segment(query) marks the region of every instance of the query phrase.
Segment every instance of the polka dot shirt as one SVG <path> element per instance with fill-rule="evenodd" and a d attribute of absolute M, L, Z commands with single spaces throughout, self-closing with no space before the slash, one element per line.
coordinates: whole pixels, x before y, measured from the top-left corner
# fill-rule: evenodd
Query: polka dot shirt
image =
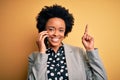
<path fill-rule="evenodd" d="M 67 67 L 66 60 L 64 52 L 64 48 L 62 45 L 58 50 L 56 54 L 51 48 L 47 48 L 49 49 L 45 52 L 48 54 L 47 66 L 47 70 L 48 80 L 68 80 L 68 72 Z"/>

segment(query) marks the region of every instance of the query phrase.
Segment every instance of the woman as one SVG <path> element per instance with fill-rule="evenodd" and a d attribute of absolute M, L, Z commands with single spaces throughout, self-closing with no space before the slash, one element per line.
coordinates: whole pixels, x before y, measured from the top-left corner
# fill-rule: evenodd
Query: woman
<path fill-rule="evenodd" d="M 39 50 L 40 51 L 32 53 L 29 57 L 29 63 L 28 76 L 28 80 L 106 80 L 106 74 L 102 63 L 98 55 L 98 50 L 94 48 L 94 39 L 88 33 L 88 29 L 86 25 L 85 32 L 82 38 L 82 42 L 86 50 L 85 53 L 82 48 L 77 47 L 62 43 L 63 40 L 68 34 L 72 29 L 73 24 L 74 26 L 74 19 L 72 15 L 73 14 L 70 14 L 68 10 L 61 6 L 57 5 L 52 5 L 54 6 L 45 6 L 38 15 L 37 20 L 37 28 L 39 32 L 39 36 L 37 40 L 37 43 Z"/>

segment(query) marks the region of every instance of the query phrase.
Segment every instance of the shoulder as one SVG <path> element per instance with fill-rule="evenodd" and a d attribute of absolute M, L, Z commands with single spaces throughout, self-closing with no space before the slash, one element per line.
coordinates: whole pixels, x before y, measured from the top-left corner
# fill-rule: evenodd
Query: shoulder
<path fill-rule="evenodd" d="M 40 53 L 37 51 L 33 51 L 35 52 L 30 53 L 28 57 L 29 60 L 33 60 L 37 57 L 38 56 L 36 55 Z"/>
<path fill-rule="evenodd" d="M 70 45 L 68 44 L 64 44 L 65 51 L 66 53 L 65 54 L 71 57 L 72 58 L 79 59 L 83 60 L 85 58 L 85 54 L 86 54 L 83 48 L 75 46 Z M 69 54 L 70 55 L 68 55 L 68 54 Z"/>
<path fill-rule="evenodd" d="M 64 44 L 65 49 L 66 48 L 78 50 L 83 50 L 83 48 L 76 46 L 75 46 L 68 44 Z"/>
<path fill-rule="evenodd" d="M 64 44 L 65 51 L 66 50 L 70 50 L 74 52 L 77 52 L 84 53 L 84 49 L 80 47 L 71 45 L 69 44 Z"/>

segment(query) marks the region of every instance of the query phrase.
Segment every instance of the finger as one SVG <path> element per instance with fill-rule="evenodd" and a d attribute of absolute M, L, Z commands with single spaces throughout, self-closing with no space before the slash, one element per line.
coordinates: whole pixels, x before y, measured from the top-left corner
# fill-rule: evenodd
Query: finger
<path fill-rule="evenodd" d="M 49 37 L 47 36 L 49 35 L 45 34 L 41 36 L 40 35 L 39 41 L 43 41 L 46 37 Z"/>
<path fill-rule="evenodd" d="M 44 41 L 47 36 L 48 38 L 48 35 L 44 35 L 41 40 Z"/>
<path fill-rule="evenodd" d="M 85 35 L 81 38 L 84 40 L 88 41 L 90 38 L 91 37 L 87 34 L 83 34 Z"/>
<path fill-rule="evenodd" d="M 44 32 L 39 33 L 38 38 L 38 40 L 41 40 L 44 35 L 48 35 L 47 31 L 42 31 Z"/>
<path fill-rule="evenodd" d="M 89 41 L 90 37 L 87 33 L 86 36 L 85 40 Z"/>
<path fill-rule="evenodd" d="M 43 31 L 38 34 L 40 35 L 49 34 L 46 32 L 48 31 Z"/>
<path fill-rule="evenodd" d="M 94 39 L 91 35 L 89 39 L 92 41 L 94 40 Z"/>
<path fill-rule="evenodd" d="M 84 34 L 82 38 L 82 40 L 86 40 L 87 34 Z"/>
<path fill-rule="evenodd" d="M 39 41 L 41 43 L 42 42 L 43 43 L 45 38 L 49 36 L 47 35 L 42 35 L 44 36 L 40 36 L 40 38 L 36 40 L 37 45 L 39 46 Z"/>
<path fill-rule="evenodd" d="M 85 30 L 84 34 L 87 34 L 88 32 L 88 23 L 85 28 Z"/>
<path fill-rule="evenodd" d="M 87 35 L 86 40 L 90 40 L 89 41 L 93 40 L 93 37 L 89 35 Z"/>
<path fill-rule="evenodd" d="M 89 40 L 89 35 L 87 33 L 86 36 L 85 40 Z"/>

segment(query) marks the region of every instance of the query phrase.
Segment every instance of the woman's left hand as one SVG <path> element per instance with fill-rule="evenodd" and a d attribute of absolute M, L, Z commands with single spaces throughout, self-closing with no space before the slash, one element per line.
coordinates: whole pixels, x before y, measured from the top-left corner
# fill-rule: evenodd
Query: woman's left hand
<path fill-rule="evenodd" d="M 86 50 L 86 51 L 90 51 L 94 50 L 94 38 L 89 35 L 88 32 L 88 26 L 86 25 L 85 31 L 83 37 L 82 38 L 82 42 Z"/>

